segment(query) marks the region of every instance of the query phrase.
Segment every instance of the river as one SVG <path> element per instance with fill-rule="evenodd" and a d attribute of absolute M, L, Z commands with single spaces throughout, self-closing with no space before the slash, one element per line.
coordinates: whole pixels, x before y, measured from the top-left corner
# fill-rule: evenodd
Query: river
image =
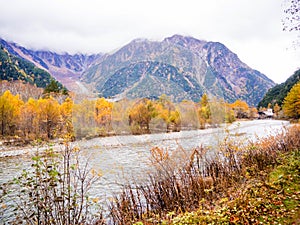
<path fill-rule="evenodd" d="M 106 199 L 119 191 L 122 186 L 128 182 L 136 181 L 141 182 L 147 177 L 146 174 L 151 170 L 150 163 L 150 152 L 151 148 L 156 147 L 167 149 L 172 153 L 176 153 L 176 149 L 181 147 L 187 151 L 201 145 L 211 147 L 211 154 L 216 146 L 227 135 L 245 140 L 251 140 L 255 141 L 258 138 L 276 134 L 285 126 L 289 124 L 287 121 L 273 120 L 255 120 L 251 121 L 244 121 L 236 122 L 228 126 L 223 126 L 219 128 L 213 128 L 202 130 L 183 131 L 175 133 L 166 133 L 141 135 L 117 136 L 107 137 L 75 142 L 73 145 L 80 146 L 82 157 L 88 160 L 90 167 L 94 169 L 102 174 L 101 178 L 94 185 L 91 191 L 92 195 L 101 199 Z M 4 157 L 0 158 L 0 183 L 10 180 L 23 170 L 29 167 L 31 163 L 31 155 L 27 154 L 14 157 Z M 181 154 L 179 159 L 183 161 Z"/>

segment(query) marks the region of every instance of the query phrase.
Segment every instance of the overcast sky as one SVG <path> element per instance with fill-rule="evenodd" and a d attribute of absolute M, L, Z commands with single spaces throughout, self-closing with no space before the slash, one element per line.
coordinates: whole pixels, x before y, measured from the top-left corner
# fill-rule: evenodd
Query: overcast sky
<path fill-rule="evenodd" d="M 277 83 L 285 81 L 300 65 L 300 47 L 297 49 L 293 48 L 293 43 L 296 39 L 297 34 L 282 31 L 283 8 L 282 4 L 283 0 L 103 0 L 0 0 L 0 36 L 8 41 L 12 41 L 28 48 L 74 53 L 78 52 L 89 53 L 109 52 L 119 48 L 137 38 L 145 38 L 159 41 L 175 34 L 185 35 L 209 41 L 216 41 L 221 42 L 238 55 L 240 59 L 254 69 L 259 70 Z"/>

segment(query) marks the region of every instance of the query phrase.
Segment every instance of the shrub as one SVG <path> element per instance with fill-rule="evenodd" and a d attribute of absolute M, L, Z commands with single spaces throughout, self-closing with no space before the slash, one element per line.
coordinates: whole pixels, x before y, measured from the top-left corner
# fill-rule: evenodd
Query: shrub
<path fill-rule="evenodd" d="M 82 163 L 79 159 L 78 148 L 72 148 L 69 144 L 65 144 L 64 148 L 61 152 L 55 153 L 51 147 L 46 151 L 42 153 L 37 150 L 36 154 L 32 159 L 32 166 L 27 170 L 23 170 L 21 174 L 16 178 L 2 186 L 2 191 L 1 200 L 3 204 L 2 210 L 6 211 L 1 213 L 7 217 L 3 219 L 8 223 L 17 224 L 56 224 L 91 224 L 93 221 L 92 208 L 96 203 L 93 199 L 89 198 L 89 190 L 92 184 L 98 179 L 98 175 L 93 171 L 90 170 L 87 163 Z"/>

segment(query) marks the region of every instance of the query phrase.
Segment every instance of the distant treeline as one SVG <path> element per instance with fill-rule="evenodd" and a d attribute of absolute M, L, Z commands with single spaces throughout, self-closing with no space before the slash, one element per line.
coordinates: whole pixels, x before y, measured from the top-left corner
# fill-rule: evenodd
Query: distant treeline
<path fill-rule="evenodd" d="M 204 129 L 207 127 L 215 127 L 222 123 L 229 123 L 241 118 L 252 119 L 258 117 L 257 109 L 253 107 L 249 107 L 245 101 L 237 100 L 231 104 L 204 94 L 199 102 L 194 102 L 186 100 L 179 103 L 175 103 L 171 102 L 167 95 L 163 95 L 154 101 L 146 98 L 133 100 L 124 99 L 117 102 L 111 102 L 103 98 L 99 98 L 95 100 L 84 100 L 74 103 L 73 98 L 69 95 L 63 95 L 60 91 L 56 91 L 58 87 L 55 81 L 51 82 L 47 89 L 41 89 L 31 85 L 20 82 L 11 83 L 3 80 L 0 84 L 0 136 L 4 139 L 20 139 L 24 141 L 29 141 L 38 139 L 47 140 L 68 137 L 72 139 L 124 134 L 140 134 L 164 132 L 177 132 L 181 130 Z M 268 104 L 267 108 L 260 107 L 259 111 L 264 111 L 268 108 L 272 108 L 275 117 L 298 119 L 300 118 L 300 82 L 293 86 L 284 99 L 281 107 L 277 104 Z"/>
<path fill-rule="evenodd" d="M 135 100 L 124 99 L 118 102 L 111 102 L 103 98 L 99 98 L 95 100 L 84 100 L 75 104 L 70 96 L 54 93 L 49 94 L 39 93 L 37 98 L 21 98 L 19 94 L 12 94 L 10 90 L 5 90 L 0 97 L 0 136 L 4 139 L 8 138 L 25 140 L 29 141 L 38 139 L 47 140 L 68 137 L 72 139 L 77 138 L 89 138 L 99 136 L 103 136 L 121 134 L 139 134 L 163 132 L 175 132 L 185 129 L 204 129 L 209 126 L 217 126 L 221 123 L 227 122 L 231 123 L 237 118 L 255 118 L 257 114 L 257 110 L 248 106 L 246 102 L 239 100 L 231 104 L 225 102 L 214 98 L 210 98 L 204 93 L 200 102 L 184 101 L 174 104 L 165 94 L 156 100 L 143 99 Z"/>

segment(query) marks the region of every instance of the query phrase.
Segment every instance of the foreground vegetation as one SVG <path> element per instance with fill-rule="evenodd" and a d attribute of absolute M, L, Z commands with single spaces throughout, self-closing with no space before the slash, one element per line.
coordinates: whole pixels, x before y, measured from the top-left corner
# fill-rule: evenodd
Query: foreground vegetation
<path fill-rule="evenodd" d="M 79 149 L 71 146 L 66 142 L 60 152 L 55 152 L 50 146 L 48 150 L 40 152 L 38 148 L 35 154 L 32 158 L 32 164 L 22 171 L 21 170 L 19 175 L 10 181 L 1 184 L 0 189 L 0 224 L 25 224 L 56 225 L 61 224 L 65 225 L 84 224 L 92 224 L 96 221 L 100 221 L 101 215 L 97 210 L 97 200 L 93 199 L 89 197 L 89 191 L 92 186 L 100 177 L 97 172 L 91 169 L 86 161 L 82 160 L 79 153 Z"/>
<path fill-rule="evenodd" d="M 147 184 L 143 185 L 130 185 L 124 189 L 122 195 L 118 196 L 111 206 L 111 214 L 115 224 L 238 224 L 299 224 L 300 212 L 300 126 L 296 126 L 286 129 L 286 133 L 282 133 L 274 137 L 263 139 L 258 143 L 250 143 L 246 145 L 228 140 L 220 149 L 221 153 L 212 158 L 206 158 L 204 148 L 197 149 L 187 157 L 183 167 L 175 167 L 171 155 L 161 149 L 153 149 L 153 157 L 158 169 L 156 174 L 151 175 Z"/>
<path fill-rule="evenodd" d="M 179 216 L 172 212 L 167 213 L 164 219 L 159 219 L 162 224 L 250 224 L 299 224 L 300 222 L 300 160 L 300 150 L 293 151 L 288 154 L 282 154 L 278 159 L 278 164 L 274 169 L 268 168 L 260 171 L 259 176 L 250 174 L 238 189 L 234 188 L 229 188 L 230 194 L 226 197 L 221 198 L 214 201 L 209 201 L 203 198 L 199 203 L 199 209 L 193 212 L 180 213 Z M 135 224 L 143 224 L 141 221 Z"/>

